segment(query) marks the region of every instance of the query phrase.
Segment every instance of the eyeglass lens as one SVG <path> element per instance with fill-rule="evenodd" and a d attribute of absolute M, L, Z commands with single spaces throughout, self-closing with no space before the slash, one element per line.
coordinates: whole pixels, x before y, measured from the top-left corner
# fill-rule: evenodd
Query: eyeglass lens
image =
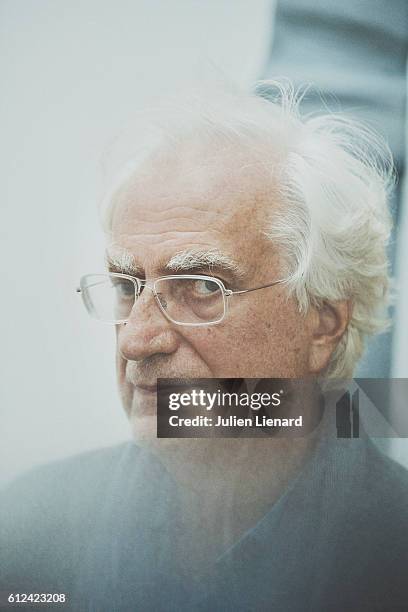
<path fill-rule="evenodd" d="M 194 324 L 216 322 L 223 318 L 225 311 L 224 293 L 219 283 L 215 280 L 203 278 L 165 278 L 156 280 L 154 284 L 154 292 L 162 310 L 173 322 Z M 82 289 L 85 305 L 92 316 L 107 322 L 118 322 L 128 319 L 135 304 L 137 284 L 126 278 L 106 275 L 89 275 L 83 284 Z M 141 286 L 139 290 L 140 296 L 145 289 Z"/>

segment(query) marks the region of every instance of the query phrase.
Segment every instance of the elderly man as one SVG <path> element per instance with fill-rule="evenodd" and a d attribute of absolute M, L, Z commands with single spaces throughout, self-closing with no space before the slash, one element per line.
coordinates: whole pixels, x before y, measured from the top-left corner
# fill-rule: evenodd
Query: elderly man
<path fill-rule="evenodd" d="M 324 382 L 351 377 L 367 336 L 382 329 L 388 287 L 386 245 L 390 230 L 386 198 L 392 169 L 385 150 L 368 131 L 339 116 L 301 117 L 291 88 L 278 87 L 273 102 L 252 95 L 219 91 L 193 103 L 177 116 L 161 121 L 161 137 L 116 180 L 106 199 L 107 271 L 82 277 L 80 291 L 90 315 L 115 325 L 117 342 L 117 374 L 122 401 L 132 427 L 134 442 L 45 468 L 10 486 L 5 512 L 7 569 L 3 591 L 18 593 L 65 593 L 67 607 L 88 610 L 395 610 L 406 606 L 405 565 L 408 559 L 407 478 L 404 470 L 380 455 L 367 438 L 336 440 L 335 413 L 327 404 L 320 425 L 302 437 L 163 439 L 156 438 L 156 379 L 225 378 L 285 378 Z"/>

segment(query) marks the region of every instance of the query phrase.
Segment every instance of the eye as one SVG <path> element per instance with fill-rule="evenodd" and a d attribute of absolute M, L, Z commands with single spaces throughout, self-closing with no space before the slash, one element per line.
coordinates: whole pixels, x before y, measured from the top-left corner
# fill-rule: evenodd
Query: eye
<path fill-rule="evenodd" d="M 117 278 L 113 280 L 113 286 L 118 297 L 122 299 L 133 299 L 135 294 L 135 289 L 133 283 L 127 279 L 123 279 Z"/>
<path fill-rule="evenodd" d="M 220 287 L 215 281 L 204 279 L 200 280 L 196 280 L 194 284 L 194 291 L 201 296 L 206 296 L 213 295 L 220 291 Z"/>

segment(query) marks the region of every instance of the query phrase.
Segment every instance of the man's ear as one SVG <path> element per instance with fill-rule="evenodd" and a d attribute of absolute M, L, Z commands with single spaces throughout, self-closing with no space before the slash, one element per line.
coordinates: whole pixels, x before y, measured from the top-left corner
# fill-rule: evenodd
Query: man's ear
<path fill-rule="evenodd" d="M 318 308 L 313 308 L 312 319 L 312 337 L 311 348 L 309 356 L 309 367 L 310 373 L 317 374 L 325 369 L 328 364 L 331 356 L 348 326 L 352 312 L 352 304 L 348 299 L 329 303 L 325 302 Z"/>

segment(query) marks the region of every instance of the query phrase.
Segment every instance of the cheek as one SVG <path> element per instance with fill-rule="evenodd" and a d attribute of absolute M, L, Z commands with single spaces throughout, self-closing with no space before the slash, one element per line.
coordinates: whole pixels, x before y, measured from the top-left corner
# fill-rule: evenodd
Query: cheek
<path fill-rule="evenodd" d="M 116 349 L 116 357 L 115 355 L 117 381 L 118 387 L 122 402 L 126 412 L 130 414 L 131 407 L 133 395 L 133 391 L 132 387 L 130 383 L 126 381 L 126 360 L 121 357 L 117 348 Z"/>
<path fill-rule="evenodd" d="M 125 372 L 126 362 L 121 356 L 119 353 L 118 348 L 116 351 L 116 368 L 118 381 L 120 384 L 124 382 Z"/>
<path fill-rule="evenodd" d="M 119 384 L 122 384 L 125 374 L 125 370 L 126 362 L 121 356 L 118 349 L 119 326 L 116 326 L 115 330 L 116 340 L 116 352 L 115 357 L 117 377 Z"/>
<path fill-rule="evenodd" d="M 266 360 L 261 357 L 265 355 L 265 347 L 261 345 L 262 336 L 259 324 L 254 327 L 251 322 L 247 325 L 229 320 L 224 324 L 200 331 L 200 336 L 196 336 L 192 342 L 195 351 L 206 364 L 213 377 L 222 378 L 267 376 L 263 372 L 263 365 Z"/>
<path fill-rule="evenodd" d="M 308 362 L 310 346 L 310 338 L 304 317 L 299 313 L 296 303 L 280 295 L 278 300 L 270 309 L 266 309 L 264 303 L 260 305 L 260 309 L 262 322 L 259 327 L 261 331 L 258 338 L 258 345 L 263 349 L 263 354 L 268 360 L 264 368 L 270 376 L 285 377 L 301 377 L 306 375 L 308 371 Z M 262 359 L 261 349 L 257 355 Z"/>
<path fill-rule="evenodd" d="M 264 301 L 254 300 L 249 304 L 244 304 L 235 310 L 223 325 L 207 329 L 207 334 L 202 336 L 199 349 L 205 357 L 213 376 L 222 377 L 301 377 L 307 375 L 308 370 L 309 340 L 304 318 L 297 312 L 296 305 L 284 299 L 267 309 Z"/>

